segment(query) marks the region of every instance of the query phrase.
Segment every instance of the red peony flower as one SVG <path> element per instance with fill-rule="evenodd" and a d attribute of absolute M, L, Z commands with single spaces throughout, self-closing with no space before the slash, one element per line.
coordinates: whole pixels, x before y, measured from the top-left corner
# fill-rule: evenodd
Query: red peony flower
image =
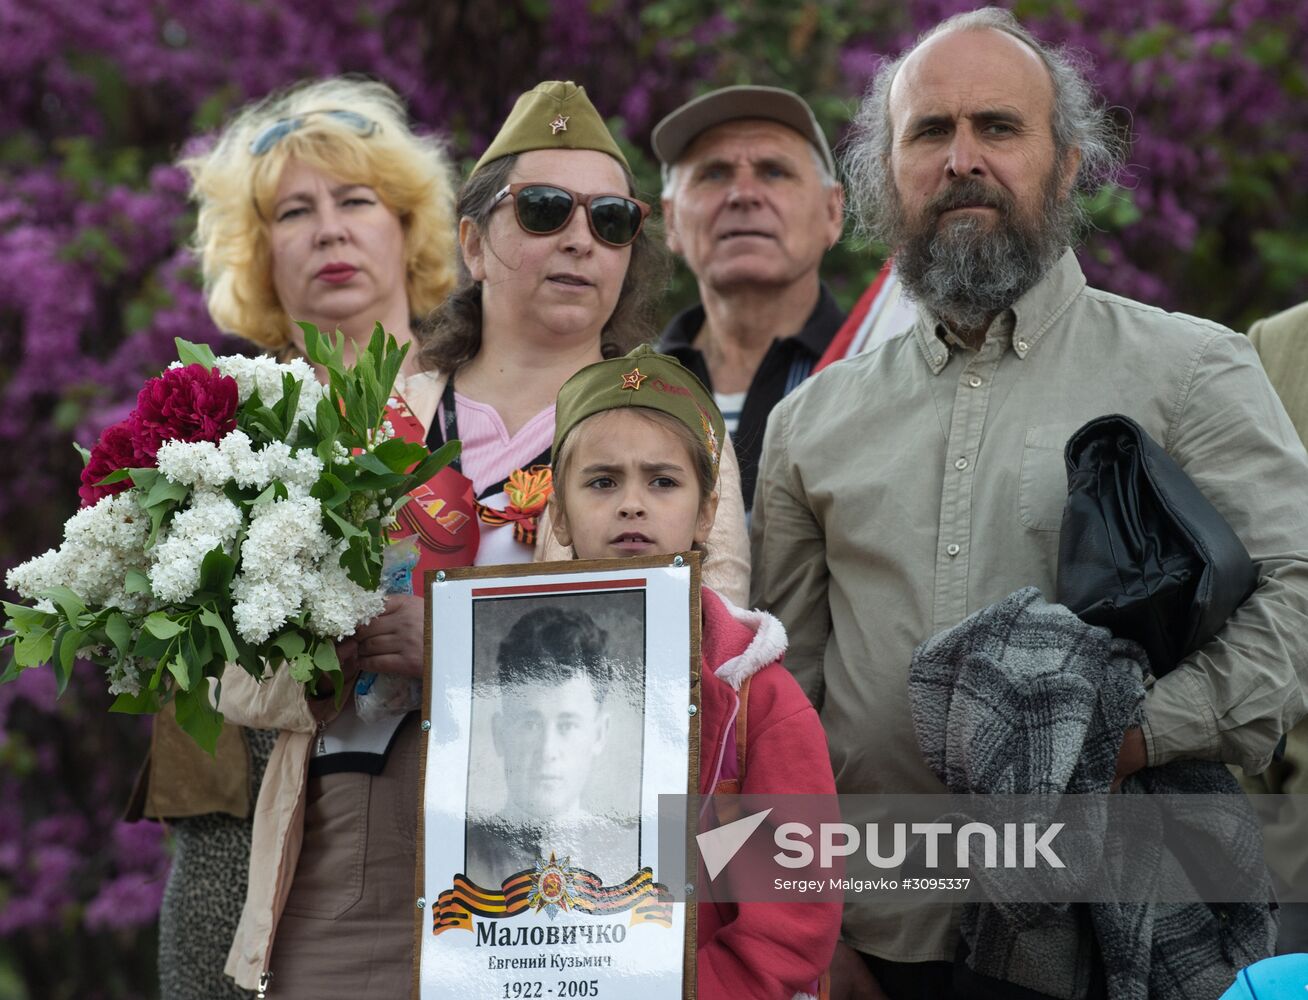
<path fill-rule="evenodd" d="M 133 485 L 130 478 L 103 486 L 95 485 L 103 478 L 113 472 L 123 468 L 144 467 L 152 462 L 141 462 L 134 446 L 133 417 L 129 417 L 105 430 L 91 451 L 90 459 L 82 471 L 79 491 L 83 507 L 91 506 L 104 497 L 123 491 Z"/>
<path fill-rule="evenodd" d="M 236 427 L 235 415 L 238 405 L 238 388 L 235 380 L 196 363 L 184 367 L 165 370 L 161 375 L 147 382 L 138 395 L 133 428 L 134 445 L 139 455 L 148 456 L 152 465 L 160 443 L 169 440 L 217 442 Z"/>

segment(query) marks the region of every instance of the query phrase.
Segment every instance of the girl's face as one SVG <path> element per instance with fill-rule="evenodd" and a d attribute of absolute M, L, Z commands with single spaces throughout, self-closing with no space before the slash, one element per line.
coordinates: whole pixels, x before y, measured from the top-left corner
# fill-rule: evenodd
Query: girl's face
<path fill-rule="evenodd" d="M 558 336 L 598 337 L 615 308 L 632 254 L 631 246 L 616 248 L 599 241 L 591 231 L 584 207 L 578 206 L 563 229 L 545 236 L 528 233 L 517 224 L 512 197 L 503 199 L 491 214 L 483 234 L 468 218 L 460 223 L 460 240 L 466 264 L 473 279 L 482 283 L 482 300 L 487 323 L 496 323 L 518 332 L 537 330 Z M 628 194 L 627 181 L 618 162 L 606 154 L 591 150 L 550 150 L 525 151 L 517 160 L 508 181 L 554 185 L 582 194 Z"/>
<path fill-rule="evenodd" d="M 632 410 L 609 410 L 586 419 L 571 430 L 572 447 L 564 481 L 556 485 L 564 503 L 554 505 L 554 532 L 562 545 L 572 545 L 580 559 L 670 554 L 690 550 L 693 544 L 706 542 L 718 504 L 716 493 L 701 504 L 695 464 L 685 442 L 670 429 Z"/>

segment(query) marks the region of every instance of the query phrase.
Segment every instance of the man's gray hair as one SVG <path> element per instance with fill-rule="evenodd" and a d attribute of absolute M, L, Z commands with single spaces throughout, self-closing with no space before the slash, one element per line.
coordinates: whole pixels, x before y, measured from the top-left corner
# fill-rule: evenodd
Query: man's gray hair
<path fill-rule="evenodd" d="M 676 197 L 681 181 L 681 177 L 677 163 L 661 165 L 661 176 L 662 186 L 661 197 L 670 200 Z M 811 143 L 806 141 L 806 145 L 811 153 L 822 187 L 829 189 L 837 186 L 839 182 L 829 169 L 822 155 Z"/>
<path fill-rule="evenodd" d="M 1042 43 L 1016 20 L 1010 11 L 992 6 L 950 17 L 918 37 L 914 44 L 897 58 L 881 65 L 869 86 L 842 151 L 842 163 L 858 235 L 885 242 L 892 213 L 886 210 L 892 202 L 890 164 L 893 136 L 889 99 L 893 81 L 906 59 L 925 42 L 948 32 L 989 29 L 1005 33 L 1025 44 L 1040 57 L 1050 75 L 1053 88 L 1052 130 L 1057 162 L 1071 149 L 1080 149 L 1081 159 L 1071 194 L 1090 194 L 1116 179 L 1122 165 L 1127 145 L 1125 136 L 1067 50 Z M 1087 220 L 1082 209 L 1077 219 L 1083 226 Z"/>

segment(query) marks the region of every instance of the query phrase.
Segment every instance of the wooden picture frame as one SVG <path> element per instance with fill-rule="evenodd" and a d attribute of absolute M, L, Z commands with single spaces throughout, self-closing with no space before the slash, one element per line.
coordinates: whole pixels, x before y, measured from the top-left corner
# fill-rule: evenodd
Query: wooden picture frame
<path fill-rule="evenodd" d="M 454 996 L 517 1000 L 583 997 L 634 1000 L 695 998 L 695 904 L 675 901 L 658 875 L 658 795 L 697 793 L 701 656 L 700 555 L 691 554 L 453 569 L 427 573 L 422 757 L 418 836 L 413 997 L 417 1000 Z M 694 857 L 693 830 L 687 822 L 685 857 Z"/>

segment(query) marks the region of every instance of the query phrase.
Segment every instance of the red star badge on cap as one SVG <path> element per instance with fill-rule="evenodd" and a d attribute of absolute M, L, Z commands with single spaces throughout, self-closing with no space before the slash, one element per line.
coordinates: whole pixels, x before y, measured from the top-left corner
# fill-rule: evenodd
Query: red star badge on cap
<path fill-rule="evenodd" d="M 556 116 L 554 120 L 548 123 L 552 130 L 552 134 L 556 134 L 567 131 L 567 124 L 571 116 L 564 116 L 560 114 Z"/>
<path fill-rule="evenodd" d="M 642 382 L 648 378 L 648 376 L 641 374 L 638 367 L 629 372 L 621 375 L 621 382 L 620 389 L 627 390 L 640 390 Z"/>

